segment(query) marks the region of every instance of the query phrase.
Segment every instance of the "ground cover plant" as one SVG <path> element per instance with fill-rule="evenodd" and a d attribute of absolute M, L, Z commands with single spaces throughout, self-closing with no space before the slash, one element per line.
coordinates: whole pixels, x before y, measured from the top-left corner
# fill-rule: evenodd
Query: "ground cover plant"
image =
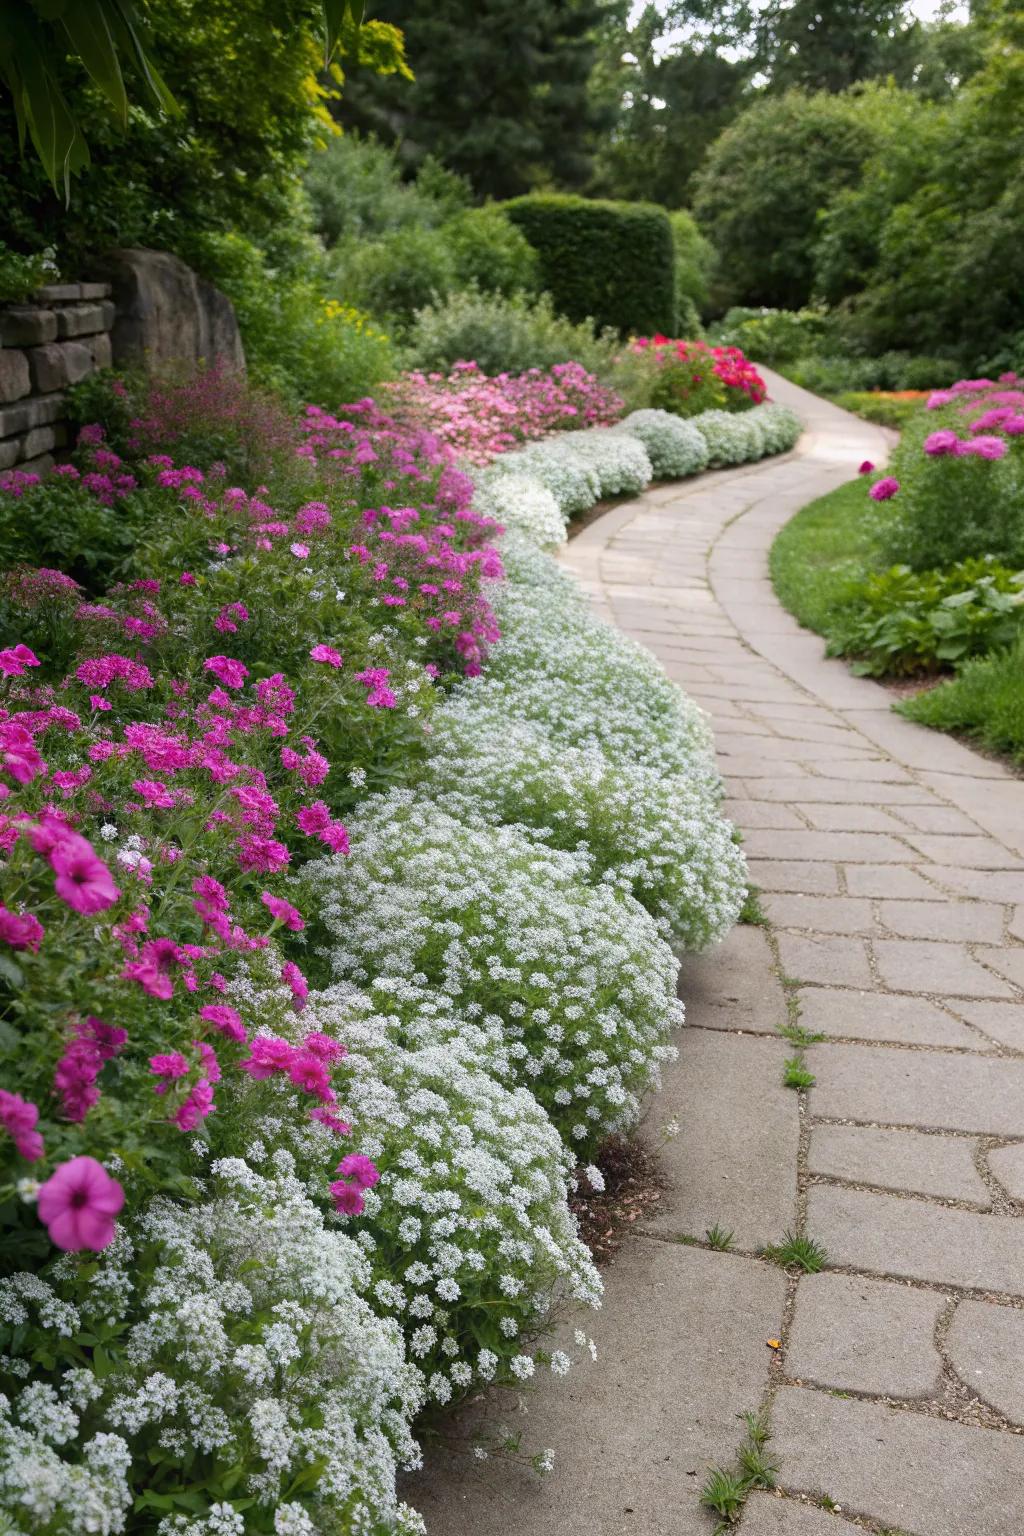
<path fill-rule="evenodd" d="M 727 932 L 745 900 L 745 863 L 725 821 L 705 721 L 646 653 L 594 618 L 543 550 L 564 537 L 565 511 L 530 459 L 594 499 L 643 488 L 655 469 L 631 423 L 566 431 L 565 397 L 585 422 L 592 382 L 573 370 L 544 436 L 467 474 L 447 441 L 393 395 L 297 416 L 237 380 L 117 381 L 79 394 L 86 420 L 71 461 L 44 475 L 14 471 L 0 478 L 0 631 L 3 902 L 0 906 L 0 1220 L 2 1224 L 0 1486 L 5 1508 L 25 1531 L 412 1533 L 423 1525 L 395 1491 L 399 1469 L 417 1465 L 416 1427 L 473 1386 L 570 1370 L 570 1354 L 544 1349 L 545 1316 L 557 1296 L 595 1304 L 601 1286 L 569 1206 L 603 1137 L 633 1124 L 679 1022 L 677 950 L 702 949 Z M 700 424 L 649 413 L 639 422 L 663 473 L 697 468 L 709 455 Z M 796 422 L 767 404 L 748 412 L 760 451 L 793 439 Z M 486 383 L 529 420 L 536 376 Z"/>

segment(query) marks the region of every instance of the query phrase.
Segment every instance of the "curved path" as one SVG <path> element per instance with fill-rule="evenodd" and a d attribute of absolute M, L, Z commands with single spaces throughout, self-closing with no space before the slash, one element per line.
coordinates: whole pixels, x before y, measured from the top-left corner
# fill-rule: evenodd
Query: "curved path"
<path fill-rule="evenodd" d="M 563 555 L 605 613 L 659 656 L 666 670 L 711 712 L 732 817 L 741 828 L 768 922 L 739 928 L 710 956 L 683 964 L 688 1026 L 649 1130 L 677 1115 L 683 1131 L 664 1146 L 666 1197 L 609 1272 L 605 1312 L 595 1329 L 604 1358 L 592 1374 L 578 1366 L 565 1384 L 541 1385 L 524 1417 L 504 1403 L 504 1421 L 532 1448 L 553 1446 L 557 1470 L 543 1483 L 513 1462 L 461 1469 L 444 1456 L 407 1490 L 435 1536 L 711 1536 L 715 1524 L 698 1502 L 709 1462 L 731 1463 L 745 1432 L 739 1414 L 767 1407 L 781 1494 L 753 1493 L 737 1526 L 743 1536 L 1018 1536 L 1024 1526 L 1024 781 L 952 741 L 893 716 L 885 689 L 852 676 L 777 605 L 765 563 L 773 533 L 800 507 L 850 477 L 862 459 L 884 460 L 884 433 L 773 377 L 772 396 L 794 406 L 809 426 L 793 455 L 656 489 L 588 526 Z M 796 1277 L 758 1256 L 788 1230 L 815 1240 L 827 1253 L 823 1272 Z M 820 1039 L 805 1054 L 815 1084 L 800 1093 L 783 1085 L 784 1061 L 794 1050 L 777 1032 L 795 1020 Z M 732 1234 L 730 1252 L 706 1242 L 714 1227 Z"/>

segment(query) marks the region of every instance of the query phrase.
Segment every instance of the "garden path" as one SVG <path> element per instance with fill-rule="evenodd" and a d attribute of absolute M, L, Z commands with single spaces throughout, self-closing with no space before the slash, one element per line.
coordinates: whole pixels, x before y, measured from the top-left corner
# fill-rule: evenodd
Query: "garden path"
<path fill-rule="evenodd" d="M 594 1326 L 603 1359 L 592 1373 L 577 1366 L 566 1383 L 542 1383 L 521 1418 L 513 1401 L 501 1410 L 531 1448 L 553 1446 L 557 1470 L 543 1482 L 516 1463 L 464 1464 L 437 1453 L 407 1491 L 435 1536 L 711 1536 L 715 1522 L 699 1505 L 709 1462 L 731 1464 L 744 1434 L 741 1412 L 768 1407 L 781 1494 L 752 1493 L 738 1525 L 741 1536 L 851 1536 L 859 1528 L 890 1536 L 1019 1536 L 1024 1527 L 1024 781 L 955 742 L 892 715 L 884 688 L 851 675 L 779 607 L 766 574 L 771 537 L 798 508 L 850 477 L 864 457 L 882 462 L 887 444 L 881 431 L 772 376 L 769 388 L 808 423 L 797 450 L 784 458 L 655 489 L 588 526 L 563 555 L 607 615 L 657 654 L 670 675 L 711 712 L 730 814 L 742 831 L 767 923 L 740 927 L 712 954 L 684 962 L 681 988 L 688 1007 L 680 1054 L 651 1113 L 649 1135 L 674 1115 L 683 1131 L 662 1149 L 666 1196 L 607 1273 L 606 1307 Z M 824 1270 L 798 1277 L 758 1256 L 789 1229 L 824 1246 Z M 778 1036 L 799 1010 L 800 1025 L 823 1038 L 805 1052 L 814 1085 L 799 1092 L 782 1084 L 793 1046 Z M 713 1227 L 732 1233 L 732 1251 L 718 1251 L 705 1237 Z"/>

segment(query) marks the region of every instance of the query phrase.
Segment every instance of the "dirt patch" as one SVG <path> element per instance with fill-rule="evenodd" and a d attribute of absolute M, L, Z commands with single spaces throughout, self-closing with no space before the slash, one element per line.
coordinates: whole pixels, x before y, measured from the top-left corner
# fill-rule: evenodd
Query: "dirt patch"
<path fill-rule="evenodd" d="M 570 1205 L 579 1222 L 582 1239 L 586 1243 L 599 1267 L 609 1263 L 638 1220 L 653 1211 L 661 1201 L 665 1180 L 656 1155 L 636 1139 L 615 1135 L 603 1144 L 594 1161 L 606 1185 L 603 1191 L 592 1190 L 581 1170 L 579 1190 L 571 1197 Z"/>

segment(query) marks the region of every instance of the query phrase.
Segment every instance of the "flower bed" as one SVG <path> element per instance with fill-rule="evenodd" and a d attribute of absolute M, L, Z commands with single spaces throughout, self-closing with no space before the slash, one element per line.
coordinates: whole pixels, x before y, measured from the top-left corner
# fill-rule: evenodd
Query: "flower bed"
<path fill-rule="evenodd" d="M 596 1302 L 600 1284 L 568 1210 L 578 1159 L 635 1118 L 679 1018 L 672 938 L 696 950 L 726 933 L 744 897 L 744 863 L 723 820 L 705 720 L 642 650 L 591 616 L 541 548 L 564 530 L 565 500 L 638 491 L 654 473 L 642 431 L 667 471 L 684 442 L 653 423 L 545 440 L 498 461 L 475 488 L 440 437 L 365 400 L 337 417 L 311 408 L 290 440 L 269 444 L 261 483 L 229 483 L 254 458 L 245 413 L 228 416 L 208 390 L 198 414 L 174 394 L 111 404 L 109 437 L 87 429 L 73 464 L 48 477 L 4 476 L 1 524 L 19 528 L 28 560 L 58 498 L 67 529 L 94 557 L 76 576 L 22 564 L 0 579 L 0 796 L 5 885 L 0 921 L 2 1223 L 0 1485 L 4 1508 L 25 1532 L 413 1533 L 422 1523 L 394 1494 L 397 1469 L 417 1464 L 411 1429 L 425 1405 L 571 1363 L 539 1345 L 552 1296 Z M 205 442 L 219 455 L 191 465 L 181 454 Z"/>

